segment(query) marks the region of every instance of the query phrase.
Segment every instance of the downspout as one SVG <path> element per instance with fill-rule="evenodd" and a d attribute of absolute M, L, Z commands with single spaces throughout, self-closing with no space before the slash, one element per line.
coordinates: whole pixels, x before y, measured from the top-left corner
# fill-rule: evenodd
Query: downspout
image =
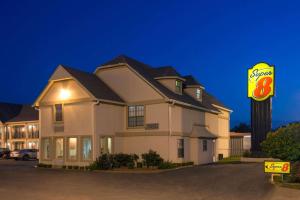
<path fill-rule="evenodd" d="M 171 106 L 169 103 L 168 106 L 168 119 L 169 127 L 168 142 L 168 160 L 170 160 L 170 137 L 172 134 L 172 110 L 171 110 L 175 103 L 175 102 L 173 99 Z"/>
<path fill-rule="evenodd" d="M 96 100 L 93 104 L 92 109 L 92 127 L 93 133 L 92 137 L 93 139 L 92 143 L 93 145 L 92 147 L 93 151 L 93 155 L 92 153 L 93 160 L 96 160 L 96 148 L 97 150 L 96 144 L 97 146 L 96 137 L 96 111 L 95 107 L 99 105 L 100 105 L 100 100 Z"/>

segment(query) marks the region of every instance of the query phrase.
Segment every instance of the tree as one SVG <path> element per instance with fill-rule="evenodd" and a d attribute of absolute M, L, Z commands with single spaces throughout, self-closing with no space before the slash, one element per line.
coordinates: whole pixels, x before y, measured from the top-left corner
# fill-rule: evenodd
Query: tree
<path fill-rule="evenodd" d="M 274 158 L 278 158 L 282 160 L 291 161 L 295 161 L 300 160 L 300 123 L 293 123 L 295 124 L 290 124 L 285 127 L 280 128 L 273 132 L 268 133 L 267 138 L 266 140 L 261 143 L 262 150 L 270 156 Z"/>
<path fill-rule="evenodd" d="M 240 123 L 240 124 L 236 126 L 231 130 L 232 132 L 247 133 L 251 132 L 251 129 L 250 125 L 249 125 L 245 123 Z"/>

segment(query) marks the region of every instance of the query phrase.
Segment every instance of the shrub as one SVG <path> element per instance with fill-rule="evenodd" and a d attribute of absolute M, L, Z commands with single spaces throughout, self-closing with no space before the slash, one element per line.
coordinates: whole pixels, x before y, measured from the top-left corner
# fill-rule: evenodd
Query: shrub
<path fill-rule="evenodd" d="M 262 150 L 270 156 L 274 158 L 277 158 L 282 160 L 291 161 L 295 161 L 300 160 L 300 123 L 295 123 L 279 129 L 274 132 L 272 132 L 267 135 L 267 139 L 261 143 L 262 149 Z"/>
<path fill-rule="evenodd" d="M 127 163 L 128 170 L 129 169 L 134 169 L 135 165 L 133 162 L 131 162 Z"/>
<path fill-rule="evenodd" d="M 150 167 L 158 167 L 163 161 L 163 160 L 158 153 L 152 150 L 149 150 L 149 152 L 144 154 L 142 154 L 143 163 L 149 168 Z"/>
<path fill-rule="evenodd" d="M 139 156 L 135 154 L 129 154 L 131 155 L 127 154 L 120 153 L 118 154 L 112 155 L 113 159 L 113 167 L 115 168 L 124 167 L 128 167 L 128 165 L 133 166 L 134 169 L 135 164 L 139 158 Z"/>
<path fill-rule="evenodd" d="M 104 154 L 98 157 L 95 162 L 92 163 L 88 168 L 91 170 L 95 170 L 99 169 L 102 170 L 106 170 L 110 169 L 123 167 L 134 168 L 139 157 L 135 154 L 126 154 L 120 153 L 118 154 Z"/>
<path fill-rule="evenodd" d="M 161 162 L 158 167 L 158 169 L 170 169 L 178 167 L 177 166 L 177 165 L 171 162 L 167 161 L 165 162 Z"/>
<path fill-rule="evenodd" d="M 137 162 L 137 168 L 142 168 L 143 167 L 143 163 L 141 162 Z"/>

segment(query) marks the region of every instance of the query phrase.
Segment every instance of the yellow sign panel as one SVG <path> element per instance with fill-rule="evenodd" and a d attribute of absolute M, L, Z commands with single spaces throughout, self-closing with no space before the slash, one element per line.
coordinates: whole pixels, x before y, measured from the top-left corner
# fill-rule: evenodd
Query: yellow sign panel
<path fill-rule="evenodd" d="M 253 99 L 257 101 L 262 101 L 274 95 L 274 67 L 270 66 L 266 63 L 258 63 L 252 68 L 248 70 L 248 97 Z"/>
<path fill-rule="evenodd" d="M 278 162 L 266 161 L 265 164 L 265 168 L 264 166 L 265 172 L 266 173 L 280 173 L 278 174 L 286 173 L 290 173 L 290 162 Z"/>

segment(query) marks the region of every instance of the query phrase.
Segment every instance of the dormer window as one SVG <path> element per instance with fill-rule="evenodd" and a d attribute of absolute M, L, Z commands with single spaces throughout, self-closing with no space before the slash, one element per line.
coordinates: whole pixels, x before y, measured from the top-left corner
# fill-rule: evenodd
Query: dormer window
<path fill-rule="evenodd" d="M 200 102 L 202 99 L 201 89 L 197 88 L 196 91 L 196 97 Z"/>
<path fill-rule="evenodd" d="M 176 80 L 175 83 L 175 90 L 176 92 L 181 94 L 182 92 L 182 81 Z"/>

